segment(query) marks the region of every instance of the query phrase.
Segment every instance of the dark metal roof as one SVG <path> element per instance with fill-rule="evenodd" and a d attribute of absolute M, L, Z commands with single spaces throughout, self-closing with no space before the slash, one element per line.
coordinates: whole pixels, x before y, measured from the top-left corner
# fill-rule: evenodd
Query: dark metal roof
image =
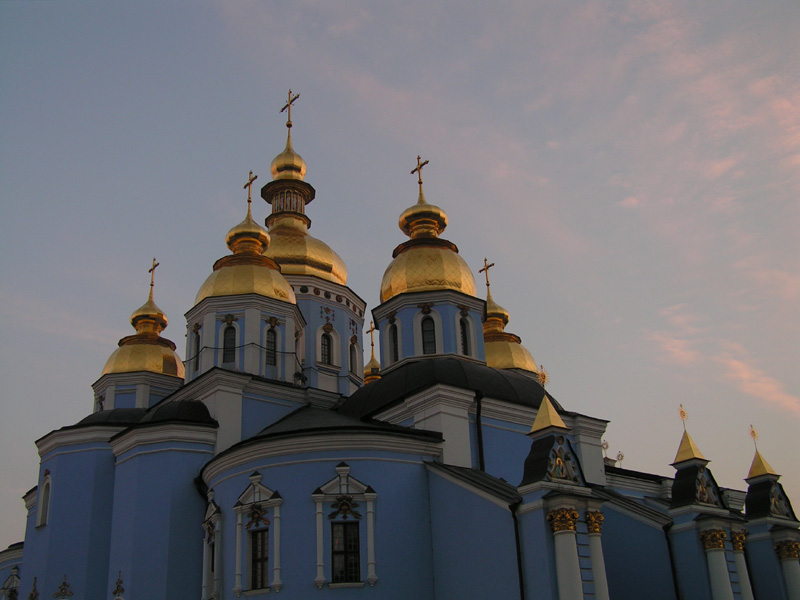
<path fill-rule="evenodd" d="M 183 400 L 161 403 L 153 407 L 139 422 L 140 425 L 168 422 L 179 422 L 197 424 L 217 425 L 217 422 L 213 419 L 204 403 L 198 400 L 188 400 Z"/>
<path fill-rule="evenodd" d="M 477 469 L 457 466 L 434 462 L 426 462 L 426 465 L 434 471 L 441 471 L 461 480 L 470 485 L 486 492 L 496 497 L 509 505 L 521 502 L 522 497 L 514 486 L 504 480 L 497 478 Z"/>
<path fill-rule="evenodd" d="M 76 424 L 69 427 L 80 427 L 96 425 L 119 425 L 124 426 L 138 423 L 147 412 L 145 408 L 117 408 L 115 409 L 98 411 L 91 414 L 84 418 Z"/>
<path fill-rule="evenodd" d="M 369 384 L 353 393 L 350 397 L 344 400 L 339 410 L 341 413 L 357 417 L 372 416 L 411 395 L 437 384 L 444 384 L 480 393 L 484 396 L 538 409 L 545 392 L 544 388 L 534 378 L 512 371 L 495 369 L 474 361 L 453 356 L 443 357 L 424 357 L 409 360 L 398 367 L 389 371 L 379 380 Z M 560 413 L 565 411 L 548 392 L 548 396 Z"/>

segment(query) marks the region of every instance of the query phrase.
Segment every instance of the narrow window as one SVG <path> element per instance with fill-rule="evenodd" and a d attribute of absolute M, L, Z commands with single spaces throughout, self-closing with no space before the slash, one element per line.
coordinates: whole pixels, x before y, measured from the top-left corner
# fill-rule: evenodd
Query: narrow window
<path fill-rule="evenodd" d="M 436 350 L 435 327 L 433 319 L 430 317 L 426 317 L 421 321 L 422 335 L 423 354 L 435 354 Z"/>
<path fill-rule="evenodd" d="M 326 365 L 332 365 L 332 340 L 330 335 L 326 333 L 322 333 L 320 344 L 321 356 L 321 362 Z"/>
<path fill-rule="evenodd" d="M 332 583 L 360 582 L 360 556 L 359 533 L 359 523 L 332 523 Z"/>
<path fill-rule="evenodd" d="M 195 332 L 194 341 L 194 371 L 197 372 L 200 366 L 200 356 L 201 342 L 199 330 Z"/>
<path fill-rule="evenodd" d="M 350 372 L 353 374 L 357 374 L 357 350 L 356 345 L 351 343 L 350 346 L 350 353 L 349 351 L 350 359 Z"/>
<path fill-rule="evenodd" d="M 251 578 L 251 589 L 263 589 L 268 587 L 268 529 L 260 529 L 251 532 Z"/>
<path fill-rule="evenodd" d="M 461 347 L 462 354 L 468 356 L 470 355 L 470 343 L 469 328 L 469 324 L 466 318 L 461 318 L 460 321 Z"/>
<path fill-rule="evenodd" d="M 277 364 L 276 355 L 276 332 L 272 329 L 268 329 L 266 335 L 266 347 L 265 351 L 266 357 L 266 365 L 273 366 Z"/>
<path fill-rule="evenodd" d="M 39 513 L 37 522 L 37 526 L 47 525 L 49 508 L 51 487 L 50 481 L 48 480 L 44 482 L 42 490 L 39 508 Z"/>
<path fill-rule="evenodd" d="M 231 363 L 235 362 L 235 351 L 236 331 L 233 326 L 229 325 L 224 331 L 223 346 L 223 363 Z"/>
<path fill-rule="evenodd" d="M 398 329 L 396 324 L 392 324 L 389 331 L 390 335 L 390 363 L 396 363 L 399 359 L 399 352 L 398 333 Z"/>

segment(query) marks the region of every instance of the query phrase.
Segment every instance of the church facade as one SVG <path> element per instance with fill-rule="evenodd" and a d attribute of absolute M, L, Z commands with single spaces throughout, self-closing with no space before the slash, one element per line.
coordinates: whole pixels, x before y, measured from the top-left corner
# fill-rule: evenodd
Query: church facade
<path fill-rule="evenodd" d="M 484 263 L 487 299 L 478 296 L 474 275 L 451 242 L 442 237 L 448 221 L 445 211 L 425 199 L 422 183 L 423 160 L 417 159 L 418 199 L 400 215 L 399 226 L 408 239 L 395 248 L 380 286 L 380 303 L 368 317 L 365 302 L 348 285 L 346 264 L 328 245 L 308 234 L 314 189 L 305 179 L 307 165 L 293 147 L 290 91 L 286 147 L 271 163 L 272 178 L 260 191 L 272 211 L 262 228 L 251 216 L 253 173 L 247 181 L 247 216 L 225 236 L 231 253 L 218 259 L 186 314 L 185 362 L 162 333 L 169 322 L 154 300 L 152 275 L 149 298 L 130 318 L 136 333 L 121 340 L 97 379 L 88 416 L 36 440 L 41 462 L 36 485 L 23 497 L 27 511 L 25 539 L 0 552 L 1 598 L 228 600 L 277 594 L 286 599 L 501 599 L 800 600 L 800 526 L 776 473 L 757 450 L 743 491 L 720 488 L 695 442 L 684 430 L 671 478 L 624 469 L 603 456 L 604 419 L 569 411 L 544 389 L 545 377 L 517 335 L 506 331 L 510 315 L 491 297 L 488 264 Z M 363 365 L 362 331 L 367 320 L 381 352 Z"/>

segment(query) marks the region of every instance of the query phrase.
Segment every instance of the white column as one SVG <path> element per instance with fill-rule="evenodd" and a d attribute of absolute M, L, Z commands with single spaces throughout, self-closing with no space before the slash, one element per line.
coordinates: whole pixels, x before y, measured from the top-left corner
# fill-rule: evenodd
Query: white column
<path fill-rule="evenodd" d="M 575 509 L 561 508 L 549 512 L 547 516 L 552 525 L 554 538 L 556 568 L 559 600 L 574 600 L 583 598 L 583 589 L 580 572 L 575 533 L 578 513 Z"/>
<path fill-rule="evenodd" d="M 724 549 L 724 541 L 727 536 L 723 530 L 708 530 L 700 533 L 701 540 L 704 546 L 706 554 L 709 573 L 709 577 L 713 600 L 733 600 L 733 594 Z"/>
<path fill-rule="evenodd" d="M 800 600 L 800 542 L 789 540 L 779 542 L 774 546 L 780 560 L 787 591 L 787 596 L 788 600 Z"/>
<path fill-rule="evenodd" d="M 242 592 L 242 558 L 241 554 L 242 546 L 242 530 L 243 526 L 242 521 L 242 513 L 237 511 L 236 518 L 235 542 L 236 546 L 235 551 L 235 575 L 234 594 L 238 597 Z"/>
<path fill-rule="evenodd" d="M 204 600 L 208 599 L 207 587 L 209 576 L 209 538 L 210 536 L 208 530 L 204 528 L 205 531 L 203 548 L 202 587 L 201 598 Z"/>
<path fill-rule="evenodd" d="M 374 532 L 374 499 L 367 499 L 367 582 L 371 587 L 377 582 L 375 554 L 374 541 L 375 541 Z"/>
<path fill-rule="evenodd" d="M 220 564 L 222 552 L 222 534 L 221 530 L 222 524 L 221 517 L 214 520 L 214 540 L 215 549 L 212 566 L 213 570 L 212 594 L 215 598 L 219 597 L 219 590 Z"/>
<path fill-rule="evenodd" d="M 262 323 L 260 316 L 260 312 L 258 309 L 248 308 L 244 310 L 244 325 L 242 333 L 242 342 L 244 346 L 244 357 L 243 372 L 259 375 L 261 374 L 260 365 L 261 348 L 260 347 Z"/>
<path fill-rule="evenodd" d="M 281 574 L 280 555 L 280 504 L 274 506 L 273 523 L 273 539 L 274 553 L 273 580 L 270 587 L 277 592 L 282 588 Z"/>
<path fill-rule="evenodd" d="M 316 521 L 317 543 L 317 557 L 316 561 L 317 573 L 314 583 L 320 589 L 326 582 L 324 575 L 324 559 L 323 536 L 323 518 L 322 499 L 316 499 Z"/>
<path fill-rule="evenodd" d="M 740 584 L 742 600 L 754 600 L 753 594 L 744 554 L 744 548 L 746 536 L 746 531 L 732 531 L 731 534 L 735 563 Z"/>
<path fill-rule="evenodd" d="M 586 513 L 586 519 L 589 535 L 589 543 L 593 577 L 595 589 L 595 598 L 598 600 L 609 600 L 608 586 L 601 540 L 601 531 L 604 518 L 603 514 L 598 511 L 590 511 Z"/>

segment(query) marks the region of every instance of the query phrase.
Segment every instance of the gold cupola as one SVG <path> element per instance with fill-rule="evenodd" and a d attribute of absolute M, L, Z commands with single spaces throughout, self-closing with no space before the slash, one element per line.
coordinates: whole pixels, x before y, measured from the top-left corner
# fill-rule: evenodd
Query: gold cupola
<path fill-rule="evenodd" d="M 184 378 L 184 367 L 182 361 L 175 351 L 177 346 L 171 341 L 160 336 L 161 332 L 168 326 L 167 316 L 155 303 L 153 297 L 154 273 L 158 263 L 153 259 L 149 297 L 146 303 L 132 313 L 130 321 L 137 333 L 123 338 L 119 341 L 119 346 L 111 355 L 104 366 L 102 374 L 123 373 L 144 371 Z"/>
<path fill-rule="evenodd" d="M 393 260 L 386 269 L 382 280 L 380 292 L 380 301 L 385 302 L 399 294 L 407 292 L 442 290 L 454 290 L 472 296 L 476 295 L 475 281 L 471 272 L 465 261 L 459 255 L 456 245 L 439 237 L 446 227 L 448 220 L 444 210 L 427 202 L 424 195 L 421 175 L 422 169 L 429 161 L 423 161 L 417 156 L 417 167 L 411 173 L 418 173 L 419 194 L 417 203 L 407 209 L 401 214 L 398 226 L 411 239 L 399 245 L 393 252 Z"/>
<path fill-rule="evenodd" d="M 195 304 L 209 297 L 237 295 L 252 293 L 296 304 L 295 296 L 291 286 L 282 275 L 278 266 L 271 258 L 264 255 L 270 244 L 270 237 L 266 231 L 253 220 L 251 213 L 251 187 L 256 178 L 251 171 L 248 182 L 244 187 L 248 190 L 248 206 L 246 215 L 244 220 L 229 230 L 225 240 L 232 254 L 221 258 L 215 262 L 212 272 L 203 284 L 197 294 Z"/>
<path fill-rule="evenodd" d="M 347 270 L 343 260 L 328 245 L 308 234 L 311 221 L 305 213 L 305 206 L 315 198 L 315 189 L 304 180 L 306 172 L 306 163 L 293 148 L 291 134 L 292 123 L 291 116 L 292 105 L 299 97 L 299 93 L 293 96 L 290 89 L 287 102 L 280 112 L 288 111 L 286 148 L 271 162 L 272 181 L 261 189 L 261 197 L 272 206 L 272 211 L 266 222 L 272 242 L 264 255 L 278 263 L 284 275 L 311 275 L 343 285 L 347 283 Z"/>
<path fill-rule="evenodd" d="M 491 294 L 488 272 L 494 263 L 489 264 L 485 257 L 484 268 L 479 271 L 485 273 L 487 290 L 486 313 L 483 325 L 483 330 L 486 364 L 490 367 L 498 369 L 521 369 L 539 375 L 539 370 L 532 355 L 521 343 L 521 338 L 513 333 L 506 332 L 505 328 L 509 320 L 509 314 L 507 310 L 495 302 Z"/>

